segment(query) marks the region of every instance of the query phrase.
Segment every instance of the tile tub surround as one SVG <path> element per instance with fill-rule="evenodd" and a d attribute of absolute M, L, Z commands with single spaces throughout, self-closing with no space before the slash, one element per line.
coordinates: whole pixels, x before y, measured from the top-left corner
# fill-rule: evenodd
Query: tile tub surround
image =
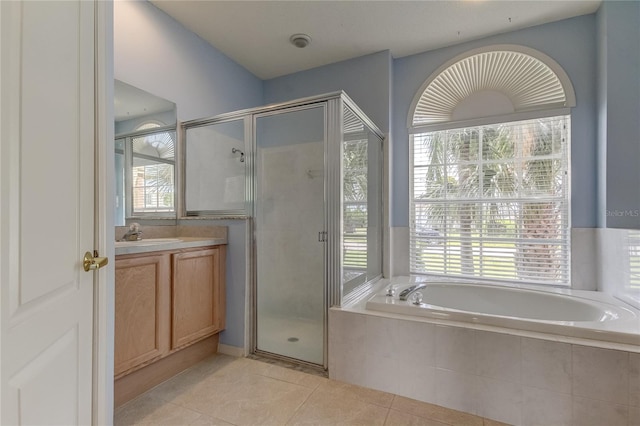
<path fill-rule="evenodd" d="M 491 285 L 486 283 L 420 276 L 394 278 L 381 281 L 366 300 L 357 302 L 357 306 L 366 308 L 366 312 L 381 312 L 414 318 L 426 318 L 451 322 L 468 323 L 470 328 L 486 325 L 488 330 L 533 337 L 552 335 L 549 339 L 571 343 L 592 346 L 635 352 L 640 345 L 640 311 L 607 294 L 600 292 L 550 288 L 520 284 L 504 285 Z M 418 306 L 408 301 L 399 300 L 399 293 L 410 286 L 420 284 L 427 286 L 421 290 L 425 301 Z M 396 286 L 396 297 L 387 296 L 385 287 L 390 283 Z"/>
<path fill-rule="evenodd" d="M 638 259 L 637 245 L 640 238 L 640 231 L 627 229 L 598 229 L 597 235 L 599 267 L 598 290 L 612 295 L 640 309 L 640 291 L 634 283 L 638 280 L 638 271 L 632 266 Z"/>
<path fill-rule="evenodd" d="M 391 393 L 515 425 L 608 425 L 640 425 L 640 353 L 594 347 L 425 321 L 415 321 L 380 315 L 331 308 L 329 315 L 329 370 L 330 378 Z"/>

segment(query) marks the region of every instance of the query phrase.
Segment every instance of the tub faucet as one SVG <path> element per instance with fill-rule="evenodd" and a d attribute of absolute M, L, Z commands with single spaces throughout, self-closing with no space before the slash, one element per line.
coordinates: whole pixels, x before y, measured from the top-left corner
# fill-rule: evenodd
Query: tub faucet
<path fill-rule="evenodd" d="M 406 301 L 410 295 L 417 291 L 418 290 L 426 288 L 426 284 L 416 284 L 407 288 L 400 293 L 399 298 L 401 300 Z"/>
<path fill-rule="evenodd" d="M 137 241 L 142 239 L 141 234 L 142 236 L 143 231 L 140 231 L 140 225 L 137 223 L 131 223 L 128 230 L 121 239 L 120 241 Z"/>

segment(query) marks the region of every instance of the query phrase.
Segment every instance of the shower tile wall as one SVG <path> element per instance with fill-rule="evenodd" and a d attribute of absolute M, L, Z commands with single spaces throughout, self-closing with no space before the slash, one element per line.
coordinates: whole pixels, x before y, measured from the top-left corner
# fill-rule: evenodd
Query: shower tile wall
<path fill-rule="evenodd" d="M 640 354 L 471 329 L 404 320 L 332 309 L 329 314 L 329 370 L 331 378 L 377 389 L 516 425 L 597 425 L 620 426 L 640 425 Z"/>
<path fill-rule="evenodd" d="M 597 240 L 599 267 L 598 290 L 611 294 L 622 299 L 627 302 L 633 303 L 635 307 L 640 309 L 640 230 L 616 229 L 597 229 Z"/>
<path fill-rule="evenodd" d="M 322 208 L 324 197 L 324 143 L 320 141 L 267 148 L 262 148 L 260 158 L 262 174 L 259 178 L 261 183 L 261 208 L 260 215 L 263 225 L 262 232 L 255 237 L 264 248 L 259 259 L 259 285 L 272 290 L 260 293 L 259 309 L 264 313 L 315 319 L 323 317 L 323 244 L 318 241 L 318 232 L 323 229 L 315 229 L 316 224 L 323 224 L 324 212 Z M 291 252 L 295 253 L 296 257 L 287 256 Z"/>
<path fill-rule="evenodd" d="M 240 210 L 244 209 L 245 189 L 245 162 L 241 162 L 239 153 L 234 153 L 232 149 L 244 150 L 243 119 L 229 122 L 217 123 L 205 126 L 188 128 L 186 132 L 185 169 L 185 207 L 187 211 Z"/>

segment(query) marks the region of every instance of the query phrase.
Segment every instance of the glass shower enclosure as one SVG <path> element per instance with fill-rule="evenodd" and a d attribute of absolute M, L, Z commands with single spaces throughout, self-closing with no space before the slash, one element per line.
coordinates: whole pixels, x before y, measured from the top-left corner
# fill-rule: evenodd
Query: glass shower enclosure
<path fill-rule="evenodd" d="M 255 118 L 256 192 L 255 215 L 256 283 L 256 350 L 322 365 L 324 360 L 325 262 L 324 234 L 325 226 L 325 189 L 324 154 L 326 135 L 325 108 L 323 104 L 305 106 L 261 114 Z"/>
<path fill-rule="evenodd" d="M 344 298 L 382 275 L 382 134 L 343 92 L 328 97 L 285 104 L 254 116 L 255 201 L 254 206 L 255 268 L 255 329 L 254 352 L 291 359 L 327 368 L 327 314 L 329 306 L 339 306 Z"/>
<path fill-rule="evenodd" d="M 380 131 L 343 91 L 330 94 L 228 114 L 202 122 L 187 124 L 185 148 L 188 159 L 190 142 L 189 127 L 208 126 L 215 129 L 220 124 L 236 119 L 244 123 L 244 157 L 246 161 L 246 206 L 251 226 L 251 353 L 288 360 L 327 369 L 327 319 L 329 306 L 338 306 L 382 276 L 383 200 L 383 137 Z M 206 163 L 201 146 L 197 156 L 200 167 Z M 196 181 L 187 174 L 185 185 L 189 194 L 189 180 Z M 222 170 L 224 165 L 211 165 L 211 169 Z M 199 214 L 195 208 L 186 215 Z M 209 143 L 202 139 L 199 144 Z"/>

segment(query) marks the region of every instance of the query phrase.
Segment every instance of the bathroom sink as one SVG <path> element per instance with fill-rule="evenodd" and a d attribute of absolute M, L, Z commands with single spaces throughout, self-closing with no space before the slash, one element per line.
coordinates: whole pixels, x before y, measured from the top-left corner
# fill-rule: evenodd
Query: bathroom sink
<path fill-rule="evenodd" d="M 133 241 L 115 241 L 115 247 L 138 246 L 145 246 L 162 244 L 178 242 L 184 241 L 179 238 L 151 238 L 149 239 L 145 239 Z"/>

